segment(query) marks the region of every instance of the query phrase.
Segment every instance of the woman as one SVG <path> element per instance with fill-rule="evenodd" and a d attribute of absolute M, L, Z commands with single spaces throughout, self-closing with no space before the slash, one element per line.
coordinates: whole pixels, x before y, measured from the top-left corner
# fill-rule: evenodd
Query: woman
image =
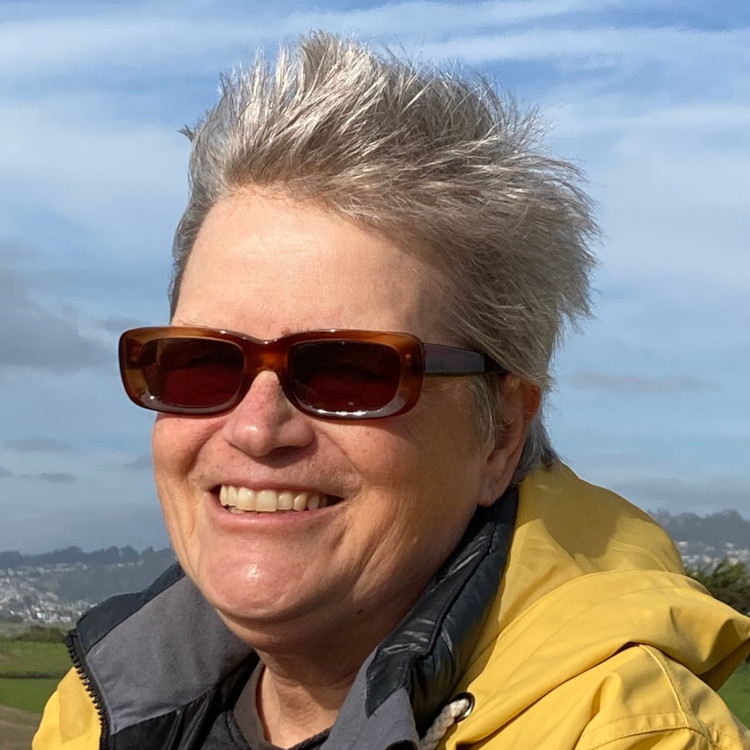
<path fill-rule="evenodd" d="M 549 384 L 549 363 L 564 325 L 588 313 L 589 242 L 596 232 L 576 169 L 541 152 L 533 118 L 520 114 L 484 83 L 378 56 L 366 47 L 315 34 L 281 53 L 274 72 L 259 58 L 251 70 L 225 82 L 220 102 L 190 135 L 193 142 L 190 201 L 176 234 L 171 324 L 124 333 L 119 354 L 126 391 L 134 402 L 158 412 L 153 435 L 155 481 L 179 565 L 142 594 L 116 598 L 84 616 L 69 640 L 76 664 L 47 707 L 34 748 L 392 748 L 396 747 L 571 748 L 737 748 L 750 746 L 750 738 L 713 691 L 750 650 L 750 622 L 686 579 L 671 541 L 646 516 L 615 495 L 581 481 L 558 461 L 544 429 L 539 406 Z"/>

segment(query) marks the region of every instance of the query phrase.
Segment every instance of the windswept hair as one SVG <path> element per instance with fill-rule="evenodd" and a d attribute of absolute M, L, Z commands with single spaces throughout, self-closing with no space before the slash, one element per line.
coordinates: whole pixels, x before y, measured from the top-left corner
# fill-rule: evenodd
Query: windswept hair
<path fill-rule="evenodd" d="M 415 63 L 390 53 L 379 54 L 363 44 L 324 33 L 314 33 L 280 49 L 273 67 L 260 52 L 251 67 L 221 78 L 221 100 L 195 128 L 183 131 L 192 139 L 189 203 L 176 231 L 171 301 L 174 311 L 186 262 L 207 213 L 221 198 L 248 187 L 278 190 L 300 200 L 311 200 L 363 226 L 379 232 L 439 270 L 443 286 L 435 295 L 443 302 L 445 329 L 464 345 L 483 351 L 509 370 L 546 392 L 551 384 L 550 361 L 565 329 L 589 314 L 589 277 L 594 261 L 589 247 L 598 232 L 578 168 L 546 153 L 536 112 L 521 112 L 511 97 L 503 97 L 484 79 Z M 492 376 L 474 379 L 483 436 L 502 428 L 502 410 L 496 380 Z M 516 480 L 540 464 L 549 466 L 556 460 L 540 415 L 531 426 Z"/>

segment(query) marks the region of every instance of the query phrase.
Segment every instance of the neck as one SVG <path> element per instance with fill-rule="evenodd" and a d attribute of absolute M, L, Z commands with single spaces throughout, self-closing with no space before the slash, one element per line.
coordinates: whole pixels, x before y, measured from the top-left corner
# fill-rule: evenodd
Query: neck
<path fill-rule="evenodd" d="M 333 725 L 359 669 L 358 664 L 347 670 L 339 661 L 336 669 L 329 669 L 324 673 L 315 665 L 294 665 L 290 672 L 283 660 L 276 659 L 269 655 L 261 655 L 265 667 L 260 679 L 256 698 L 258 711 L 267 741 L 280 747 L 291 747 L 329 728 Z"/>
<path fill-rule="evenodd" d="M 345 628 L 335 627 L 330 623 L 315 623 L 320 627 L 303 627 L 299 620 L 269 627 L 224 618 L 226 623 L 240 638 L 253 645 L 264 667 L 257 693 L 257 706 L 267 740 L 281 747 L 290 747 L 332 726 L 361 666 L 380 642 L 396 625 L 409 608 L 405 601 L 397 612 L 391 612 L 386 621 L 379 612 L 364 610 Z"/>

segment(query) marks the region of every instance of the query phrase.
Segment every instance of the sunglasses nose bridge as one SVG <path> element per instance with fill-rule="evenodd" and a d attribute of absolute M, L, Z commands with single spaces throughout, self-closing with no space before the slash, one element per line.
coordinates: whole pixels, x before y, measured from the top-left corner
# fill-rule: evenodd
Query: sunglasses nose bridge
<path fill-rule="evenodd" d="M 243 341 L 245 393 L 248 390 L 258 375 L 264 371 L 271 371 L 275 373 L 283 388 L 286 384 L 287 348 L 279 341 L 247 341 Z"/>

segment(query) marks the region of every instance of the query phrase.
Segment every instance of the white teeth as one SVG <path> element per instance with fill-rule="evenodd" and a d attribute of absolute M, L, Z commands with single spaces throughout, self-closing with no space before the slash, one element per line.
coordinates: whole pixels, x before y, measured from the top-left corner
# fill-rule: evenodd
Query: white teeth
<path fill-rule="evenodd" d="M 235 503 L 236 507 L 244 511 L 256 510 L 257 505 L 256 500 L 256 492 L 245 487 L 241 487 L 237 489 L 236 496 L 236 501 Z"/>
<path fill-rule="evenodd" d="M 275 512 L 278 507 L 278 493 L 272 490 L 262 490 L 257 493 L 257 510 L 261 512 Z"/>
<path fill-rule="evenodd" d="M 295 492 L 287 490 L 281 491 L 266 489 L 256 491 L 245 487 L 222 485 L 219 491 L 220 504 L 232 513 L 243 513 L 251 511 L 271 513 L 271 512 L 292 510 L 296 511 L 313 510 L 328 507 L 328 497 L 312 492 Z"/>

